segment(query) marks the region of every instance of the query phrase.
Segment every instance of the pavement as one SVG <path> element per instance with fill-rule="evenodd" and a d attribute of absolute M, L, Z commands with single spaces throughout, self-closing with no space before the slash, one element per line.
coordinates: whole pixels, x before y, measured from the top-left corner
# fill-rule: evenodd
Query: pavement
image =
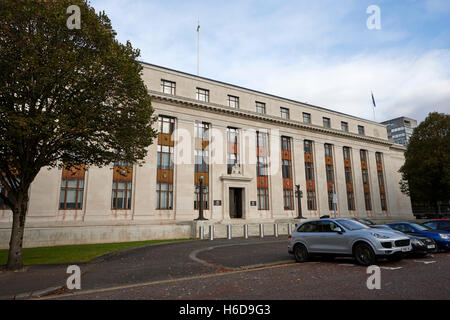
<path fill-rule="evenodd" d="M 242 239 L 244 238 L 187 241 L 161 244 L 123 250 L 96 259 L 88 263 L 78 264 L 81 270 L 81 290 L 68 290 L 65 286 L 67 276 L 67 265 L 37 266 L 28 267 L 25 271 L 13 273 L 0 273 L 0 299 L 34 299 L 89 300 L 96 299 L 199 300 L 256 300 L 345 299 L 450 299 L 450 252 L 436 253 L 423 258 L 410 258 L 397 262 L 379 261 L 382 282 L 381 290 L 369 290 L 367 286 L 368 273 L 367 268 L 356 265 L 352 258 L 341 258 L 330 261 L 318 258 L 306 263 L 295 263 L 294 259 L 287 253 L 287 239 L 285 235 L 278 238 L 272 237 Z"/>
<path fill-rule="evenodd" d="M 285 235 L 278 238 L 272 237 L 243 239 L 243 238 L 207 240 L 197 240 L 181 242 L 165 243 L 121 250 L 98 258 L 88 263 L 76 263 L 52 265 L 43 265 L 29 266 L 18 272 L 12 272 L 0 271 L 0 300 L 22 299 L 43 297 L 57 292 L 62 293 L 67 292 L 66 284 L 67 278 L 71 275 L 66 272 L 69 265 L 78 265 L 81 270 L 81 282 L 82 290 L 91 290 L 112 287 L 137 284 L 145 282 L 161 281 L 236 270 L 242 268 L 250 268 L 256 265 L 271 265 L 293 260 L 287 253 L 287 240 Z M 254 251 L 261 252 L 255 258 Z"/>

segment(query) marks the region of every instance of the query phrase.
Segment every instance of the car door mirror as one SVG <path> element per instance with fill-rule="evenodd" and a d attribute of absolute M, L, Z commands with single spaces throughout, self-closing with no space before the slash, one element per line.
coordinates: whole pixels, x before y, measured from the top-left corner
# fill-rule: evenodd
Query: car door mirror
<path fill-rule="evenodd" d="M 334 232 L 336 232 L 340 234 L 344 233 L 343 232 L 343 231 L 340 227 L 336 227 L 334 230 Z"/>

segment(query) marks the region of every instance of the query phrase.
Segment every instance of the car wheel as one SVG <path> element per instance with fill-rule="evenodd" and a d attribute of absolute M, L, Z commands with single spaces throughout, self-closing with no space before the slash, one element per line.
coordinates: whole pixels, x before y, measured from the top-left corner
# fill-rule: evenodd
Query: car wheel
<path fill-rule="evenodd" d="M 297 262 L 304 262 L 308 260 L 308 256 L 309 256 L 307 249 L 303 244 L 296 244 L 294 247 L 294 256 Z"/>
<path fill-rule="evenodd" d="M 365 266 L 373 265 L 376 261 L 376 257 L 370 245 L 364 243 L 360 243 L 355 247 L 354 252 L 354 256 L 358 264 Z"/>

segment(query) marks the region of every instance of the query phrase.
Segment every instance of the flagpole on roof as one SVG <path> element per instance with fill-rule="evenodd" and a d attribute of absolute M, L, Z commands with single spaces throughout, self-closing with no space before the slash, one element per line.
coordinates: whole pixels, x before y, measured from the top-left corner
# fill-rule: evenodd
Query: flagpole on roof
<path fill-rule="evenodd" d="M 199 21 L 198 19 L 197 32 L 198 37 L 197 52 L 197 76 L 199 76 L 199 70 L 200 66 L 199 68 L 200 58 L 200 30 L 199 32 L 200 28 Z"/>
<path fill-rule="evenodd" d="M 371 92 L 373 105 L 373 113 L 375 123 L 376 121 L 375 109 L 376 105 L 374 97 L 373 92 Z"/>

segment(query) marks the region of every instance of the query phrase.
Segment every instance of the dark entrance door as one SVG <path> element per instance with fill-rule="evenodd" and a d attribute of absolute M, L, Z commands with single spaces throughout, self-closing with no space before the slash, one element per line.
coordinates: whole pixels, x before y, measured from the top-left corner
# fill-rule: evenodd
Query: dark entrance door
<path fill-rule="evenodd" d="M 229 188 L 229 199 L 230 205 L 229 203 L 230 213 L 230 218 L 233 219 L 238 219 L 243 218 L 242 215 L 242 188 Z"/>

